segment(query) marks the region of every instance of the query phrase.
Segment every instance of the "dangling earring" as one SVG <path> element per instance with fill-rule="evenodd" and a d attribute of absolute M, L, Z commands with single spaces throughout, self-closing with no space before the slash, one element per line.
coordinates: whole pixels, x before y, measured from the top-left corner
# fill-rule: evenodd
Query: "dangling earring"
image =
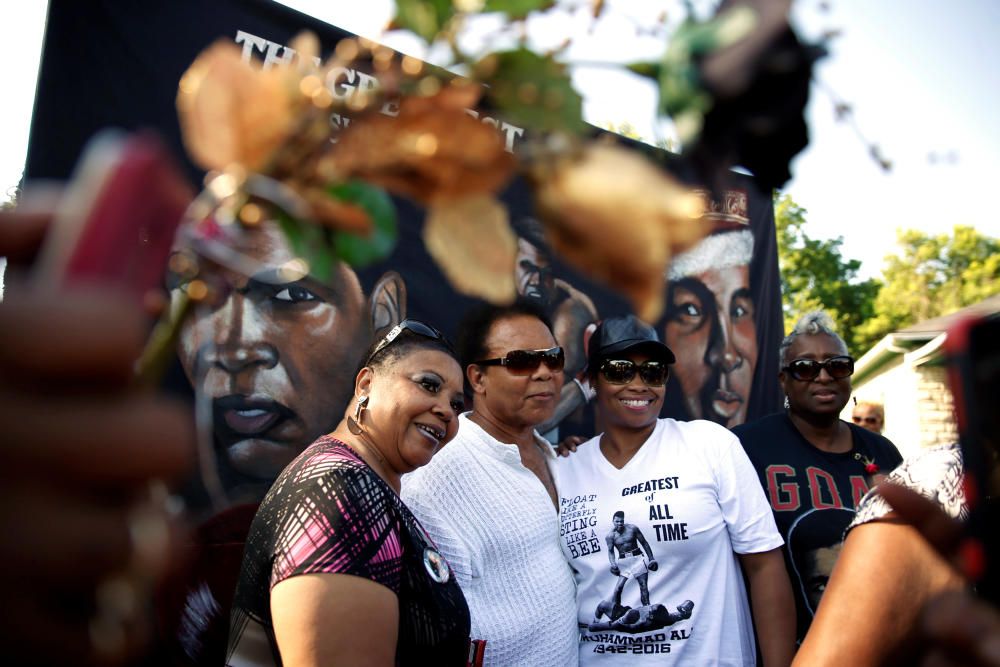
<path fill-rule="evenodd" d="M 789 410 L 790 406 L 789 400 L 787 396 L 785 396 L 783 404 L 784 409 Z"/>
<path fill-rule="evenodd" d="M 357 399 L 355 415 L 347 418 L 348 430 L 355 435 L 361 435 L 363 432 L 360 422 L 362 413 L 367 407 L 369 398 L 366 394 Z"/>

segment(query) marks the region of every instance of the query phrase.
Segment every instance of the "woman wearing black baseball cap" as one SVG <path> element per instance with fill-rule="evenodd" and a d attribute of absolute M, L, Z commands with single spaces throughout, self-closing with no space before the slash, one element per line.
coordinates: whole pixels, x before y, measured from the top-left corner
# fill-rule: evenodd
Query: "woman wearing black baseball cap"
<path fill-rule="evenodd" d="M 580 446 L 574 455 L 560 459 L 556 470 L 559 493 L 562 548 L 576 576 L 578 612 L 581 630 L 580 664 L 659 664 L 667 652 L 675 661 L 696 664 L 756 665 L 754 621 L 765 665 L 789 664 L 794 648 L 794 605 L 780 550 L 782 542 L 755 472 L 736 437 L 718 424 L 702 420 L 686 422 L 659 418 L 674 353 L 659 340 L 654 329 L 633 316 L 606 319 L 591 337 L 587 373 L 596 395 L 595 408 L 603 433 Z M 740 564 L 750 586 L 748 599 Z M 698 640 L 689 641 L 696 625 Z"/>

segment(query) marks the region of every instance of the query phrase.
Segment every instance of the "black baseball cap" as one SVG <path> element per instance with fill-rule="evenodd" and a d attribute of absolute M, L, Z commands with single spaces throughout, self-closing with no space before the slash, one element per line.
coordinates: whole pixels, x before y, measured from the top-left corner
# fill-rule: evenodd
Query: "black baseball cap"
<path fill-rule="evenodd" d="M 633 315 L 606 318 L 598 325 L 589 342 L 588 367 L 593 366 L 595 362 L 621 352 L 632 351 L 643 353 L 671 364 L 676 361 L 674 353 L 660 341 L 654 328 Z"/>

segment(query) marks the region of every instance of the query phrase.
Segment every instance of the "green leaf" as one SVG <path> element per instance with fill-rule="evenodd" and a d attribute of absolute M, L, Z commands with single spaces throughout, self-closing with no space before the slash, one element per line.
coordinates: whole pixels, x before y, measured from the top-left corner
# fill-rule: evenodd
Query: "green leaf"
<path fill-rule="evenodd" d="M 353 204 L 365 210 L 373 222 L 372 233 L 367 237 L 342 231 L 335 232 L 333 236 L 337 257 L 354 267 L 363 267 L 386 258 L 394 249 L 397 239 L 397 217 L 395 207 L 391 199 L 381 188 L 362 182 L 350 182 L 329 187 L 327 191 L 335 198 L 341 201 Z"/>
<path fill-rule="evenodd" d="M 584 126 L 582 115 L 582 99 L 573 87 L 564 66 L 549 55 L 540 55 L 523 48 L 511 51 L 499 52 L 488 55 L 476 65 L 476 71 L 488 86 L 487 97 L 501 114 L 512 121 L 539 131 L 556 130 L 579 132 Z"/>
<path fill-rule="evenodd" d="M 454 16 L 455 12 L 452 0 L 396 0 L 396 14 L 394 22 L 397 27 L 409 30 L 417 34 L 428 42 L 432 42 L 436 36 L 447 22 Z"/>
<path fill-rule="evenodd" d="M 711 106 L 712 98 L 702 87 L 697 67 L 697 59 L 706 52 L 706 35 L 711 34 L 710 25 L 689 20 L 680 25 L 672 38 L 658 71 L 660 104 L 661 111 L 673 117 L 683 114 L 703 115 Z"/>
<path fill-rule="evenodd" d="M 626 65 L 627 69 L 641 76 L 652 79 L 655 81 L 659 81 L 661 70 L 661 64 L 656 62 L 638 62 Z"/>
<path fill-rule="evenodd" d="M 337 257 L 332 236 L 327 229 L 312 222 L 304 222 L 290 216 L 284 210 L 279 210 L 277 217 L 279 223 L 295 255 L 303 259 L 308 263 L 310 275 L 317 280 L 330 285 L 333 277 L 333 270 Z"/>
<path fill-rule="evenodd" d="M 657 75 L 659 82 L 659 111 L 673 117 L 683 144 L 692 141 L 700 133 L 704 116 L 711 108 L 714 101 L 711 95 L 704 87 L 700 79 L 698 64 L 703 57 L 715 51 L 723 49 L 746 37 L 758 23 L 757 16 L 753 8 L 737 6 L 726 10 L 708 21 L 685 20 L 678 28 L 671 38 Z M 629 68 L 645 76 L 651 76 L 655 68 L 640 62 L 645 71 Z"/>
<path fill-rule="evenodd" d="M 482 12 L 502 12 L 508 15 L 512 19 L 521 19 L 526 17 L 530 12 L 547 9 L 551 7 L 555 4 L 554 0 L 486 0 Z"/>

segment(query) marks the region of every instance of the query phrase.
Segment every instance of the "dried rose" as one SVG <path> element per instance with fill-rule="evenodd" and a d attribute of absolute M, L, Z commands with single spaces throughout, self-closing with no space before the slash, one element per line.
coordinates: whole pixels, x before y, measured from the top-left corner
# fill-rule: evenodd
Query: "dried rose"
<path fill-rule="evenodd" d="M 260 171 L 276 150 L 287 140 L 293 128 L 298 102 L 303 98 L 296 85 L 297 76 L 290 76 L 287 68 L 273 67 L 268 70 L 259 69 L 242 60 L 240 49 L 233 43 L 220 40 L 201 53 L 183 76 L 179 85 L 177 104 L 184 143 L 192 159 L 202 168 L 221 170 L 236 162 L 251 170 Z"/>
<path fill-rule="evenodd" d="M 467 114 L 462 103 L 470 99 L 466 91 L 453 91 L 449 85 L 438 95 L 427 97 L 408 97 L 401 102 L 398 116 L 394 118 L 375 112 L 368 113 L 354 121 L 341 135 L 332 152 L 321 160 L 317 170 L 321 177 L 336 180 L 361 179 L 426 204 L 442 199 L 496 192 L 510 179 L 514 166 L 514 159 L 505 149 L 500 132 Z"/>
<path fill-rule="evenodd" d="M 511 303 L 516 297 L 514 274 L 518 240 L 509 225 L 507 209 L 491 195 L 480 194 L 461 198 L 449 198 L 435 202 L 429 209 L 423 233 L 426 248 L 453 286 L 460 292 L 496 303 Z"/>
<path fill-rule="evenodd" d="M 663 303 L 664 271 L 672 255 L 692 245 L 708 232 L 708 222 L 702 218 L 704 205 L 702 199 L 641 156 L 615 145 L 596 143 L 585 148 L 578 159 L 536 169 L 534 176 L 536 201 L 554 248 L 567 261 L 583 272 L 603 281 L 629 298 L 639 317 L 651 322 L 660 315 Z"/>

